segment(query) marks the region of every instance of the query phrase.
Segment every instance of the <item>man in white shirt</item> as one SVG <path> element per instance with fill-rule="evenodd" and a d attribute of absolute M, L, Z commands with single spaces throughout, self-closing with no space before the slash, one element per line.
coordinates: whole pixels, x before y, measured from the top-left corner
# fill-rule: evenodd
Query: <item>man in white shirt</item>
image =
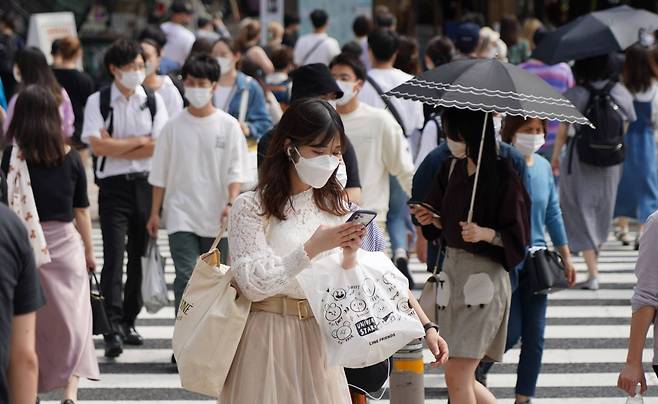
<path fill-rule="evenodd" d="M 149 178 L 153 191 L 151 213 L 147 228 L 152 237 L 157 237 L 160 220 L 160 211 L 163 207 L 170 248 L 176 271 L 174 283 L 175 307 L 177 311 L 182 295 L 194 268 L 197 257 L 209 250 L 215 238 L 219 235 L 222 223 L 227 220 L 230 207 L 238 195 L 245 176 L 244 167 L 247 156 L 247 144 L 239 124 L 235 118 L 212 105 L 212 94 L 216 89 L 220 75 L 220 67 L 215 58 L 205 54 L 200 54 L 187 60 L 182 69 L 182 74 L 186 97 L 190 103 L 186 109 L 167 123 L 159 136 L 153 158 L 153 165 Z M 220 250 L 222 263 L 226 263 L 228 255 L 226 239 L 222 239 Z"/>
<path fill-rule="evenodd" d="M 168 118 L 166 107 L 161 97 L 142 86 L 145 75 L 145 65 L 138 42 L 121 39 L 115 42 L 107 51 L 104 58 L 105 67 L 113 78 L 113 84 L 91 95 L 86 102 L 81 140 L 90 145 L 93 153 L 97 158 L 94 169 L 99 189 L 99 215 L 103 241 L 104 263 L 101 275 L 101 289 L 104 296 L 107 313 L 114 332 L 105 335 L 105 356 L 112 358 L 119 356 L 123 351 L 123 343 L 131 345 L 141 345 L 144 341 L 134 328 L 136 318 L 142 307 L 141 292 L 141 257 L 144 253 L 148 236 L 145 228 L 151 202 L 151 188 L 147 180 L 156 139 Z M 123 257 L 126 252 L 128 256 L 126 271 L 127 277 L 122 299 Z"/>
<path fill-rule="evenodd" d="M 316 9 L 309 15 L 315 32 L 302 36 L 297 42 L 294 49 L 294 61 L 297 66 L 301 66 L 314 63 L 320 63 L 328 65 L 333 58 L 340 53 L 340 47 L 336 39 L 329 37 L 326 32 L 329 24 L 329 18 L 327 12 L 321 9 Z"/>
<path fill-rule="evenodd" d="M 191 23 L 193 16 L 193 10 L 191 4 L 186 0 L 174 0 L 170 8 L 171 16 L 169 21 L 162 24 L 160 27 L 165 34 L 167 41 L 162 51 L 162 56 L 160 68 L 161 74 L 166 74 L 170 71 L 181 67 L 187 58 L 196 39 L 194 33 L 185 27 Z"/>
<path fill-rule="evenodd" d="M 393 98 L 389 98 L 390 108 L 385 102 L 381 95 L 412 78 L 412 76 L 393 67 L 397 54 L 399 43 L 397 35 L 391 30 L 380 28 L 370 33 L 368 37 L 369 52 L 372 67 L 368 72 L 367 81 L 358 95 L 359 100 L 364 103 L 380 109 L 387 108 L 390 113 L 402 127 L 406 138 L 414 131 L 423 127 L 424 121 L 423 107 L 421 102 Z M 390 198 L 387 225 L 396 264 L 403 273 L 407 273 L 408 259 L 407 249 L 409 244 L 408 236 L 414 234 L 414 228 L 411 222 L 409 209 L 406 204 L 408 198 L 395 177 L 390 177 Z"/>
<path fill-rule="evenodd" d="M 347 137 L 354 146 L 359 164 L 359 174 L 362 184 L 362 197 L 360 205 L 365 209 L 375 210 L 378 214 L 377 220 L 381 226 L 385 225 L 389 206 L 389 176 L 395 177 L 406 194 L 410 196 L 414 170 L 414 166 L 408 144 L 400 126 L 388 112 L 360 102 L 357 95 L 362 88 L 366 78 L 366 71 L 361 62 L 346 54 L 341 54 L 332 60 L 330 66 L 332 75 L 343 92 L 343 96 L 336 100 L 336 108 L 342 119 Z M 412 278 L 407 270 L 404 274 L 413 285 Z"/>

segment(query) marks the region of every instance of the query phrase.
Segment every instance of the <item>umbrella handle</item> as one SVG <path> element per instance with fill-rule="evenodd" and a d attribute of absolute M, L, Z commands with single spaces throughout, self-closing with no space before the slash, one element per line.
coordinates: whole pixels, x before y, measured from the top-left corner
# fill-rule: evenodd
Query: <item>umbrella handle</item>
<path fill-rule="evenodd" d="M 471 223 L 472 221 L 474 206 L 475 199 L 478 183 L 481 162 L 484 140 L 489 112 L 486 112 L 485 115 L 481 137 L 477 163 L 476 167 L 474 183 L 472 193 L 468 214 L 467 223 Z"/>

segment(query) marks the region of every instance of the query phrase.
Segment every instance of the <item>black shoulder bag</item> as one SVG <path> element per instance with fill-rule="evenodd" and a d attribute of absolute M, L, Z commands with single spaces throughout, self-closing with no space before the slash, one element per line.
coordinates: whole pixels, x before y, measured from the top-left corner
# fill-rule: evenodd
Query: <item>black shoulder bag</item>
<path fill-rule="evenodd" d="M 529 288 L 533 294 L 548 294 L 560 290 L 569 288 L 569 283 L 566 277 L 564 264 L 561 256 L 555 251 L 547 249 L 541 249 L 533 252 L 529 252 L 526 258 L 523 268 L 523 274 Z"/>

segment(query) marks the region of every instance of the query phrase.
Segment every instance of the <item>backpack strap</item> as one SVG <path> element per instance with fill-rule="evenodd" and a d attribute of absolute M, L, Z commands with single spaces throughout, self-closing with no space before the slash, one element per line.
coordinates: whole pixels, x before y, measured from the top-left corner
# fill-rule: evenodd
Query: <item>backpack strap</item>
<path fill-rule="evenodd" d="M 328 39 L 328 37 L 324 37 L 314 44 L 314 45 L 306 54 L 302 59 L 301 65 L 305 65 L 307 61 L 310 56 L 314 54 L 317 49 Z"/>
<path fill-rule="evenodd" d="M 99 97 L 99 106 L 100 112 L 109 135 L 112 136 L 113 132 L 113 110 L 111 106 L 111 86 L 105 86 L 100 90 Z M 103 156 L 93 159 L 94 165 L 98 172 L 103 171 L 105 166 L 106 160 L 106 156 Z M 94 173 L 96 177 L 96 169 Z M 95 177 L 95 183 L 97 180 Z"/>
<path fill-rule="evenodd" d="M 367 75 L 366 79 L 375 90 L 382 100 L 397 122 L 401 127 L 405 136 L 408 137 L 407 133 L 406 133 L 404 124 L 402 119 L 398 111 L 393 104 L 389 98 L 384 96 L 384 92 L 377 82 L 369 75 Z"/>
<path fill-rule="evenodd" d="M 9 169 L 11 154 L 13 146 L 14 145 L 9 145 L 4 151 L 2 155 L 2 157 L 0 165 L 0 171 L 7 173 Z"/>
<path fill-rule="evenodd" d="M 151 116 L 151 120 L 152 124 L 153 124 L 155 117 L 157 113 L 157 103 L 155 95 L 155 92 L 148 88 L 142 85 L 143 88 L 146 94 L 147 99 L 146 100 L 146 105 L 148 108 Z"/>

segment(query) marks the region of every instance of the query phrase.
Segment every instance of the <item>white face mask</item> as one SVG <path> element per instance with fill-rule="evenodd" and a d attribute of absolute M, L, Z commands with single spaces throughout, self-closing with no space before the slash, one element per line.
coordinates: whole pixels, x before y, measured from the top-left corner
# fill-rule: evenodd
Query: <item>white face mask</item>
<path fill-rule="evenodd" d="M 347 180 L 347 176 L 346 167 L 344 161 L 340 160 L 339 164 L 338 169 L 336 172 L 336 177 L 339 182 L 344 189 L 346 186 Z"/>
<path fill-rule="evenodd" d="M 19 70 L 17 66 L 14 66 L 13 69 L 13 76 L 16 82 L 19 83 L 21 82 L 22 78 Z"/>
<path fill-rule="evenodd" d="M 216 59 L 220 66 L 220 69 L 221 75 L 224 75 L 231 72 L 234 68 L 234 62 L 232 58 L 228 57 L 217 57 Z"/>
<path fill-rule="evenodd" d="M 333 174 L 339 164 L 339 158 L 333 155 L 326 155 L 310 158 L 304 158 L 295 147 L 294 149 L 300 159 L 294 164 L 296 170 L 301 180 L 305 183 L 316 189 L 319 189 L 325 186 L 329 179 Z M 290 151 L 294 148 L 289 148 L 289 156 L 291 157 Z"/>
<path fill-rule="evenodd" d="M 462 142 L 458 142 L 453 140 L 449 138 L 447 138 L 447 145 L 450 151 L 453 156 L 454 157 L 458 159 L 462 159 L 466 158 L 466 144 Z"/>
<path fill-rule="evenodd" d="M 342 97 L 336 100 L 336 104 L 339 106 L 343 106 L 349 103 L 353 99 L 356 94 L 354 91 L 354 87 L 357 82 L 351 82 L 347 81 L 337 80 L 336 82 L 338 86 L 344 93 Z"/>
<path fill-rule="evenodd" d="M 199 109 L 207 105 L 211 101 L 212 95 L 212 88 L 198 87 L 189 87 L 185 86 L 184 89 L 185 97 L 190 103 L 193 107 Z"/>
<path fill-rule="evenodd" d="M 514 141 L 514 145 L 524 156 L 529 156 L 536 152 L 545 144 L 545 140 L 543 134 L 541 135 L 525 133 L 517 133 Z"/>
<path fill-rule="evenodd" d="M 121 77 L 118 79 L 122 86 L 130 90 L 135 90 L 138 86 L 142 84 L 145 78 L 145 71 L 140 69 L 136 71 L 121 71 Z"/>
<path fill-rule="evenodd" d="M 145 65 L 145 76 L 149 76 L 157 71 L 157 64 L 153 63 L 148 63 L 148 61 Z"/>

